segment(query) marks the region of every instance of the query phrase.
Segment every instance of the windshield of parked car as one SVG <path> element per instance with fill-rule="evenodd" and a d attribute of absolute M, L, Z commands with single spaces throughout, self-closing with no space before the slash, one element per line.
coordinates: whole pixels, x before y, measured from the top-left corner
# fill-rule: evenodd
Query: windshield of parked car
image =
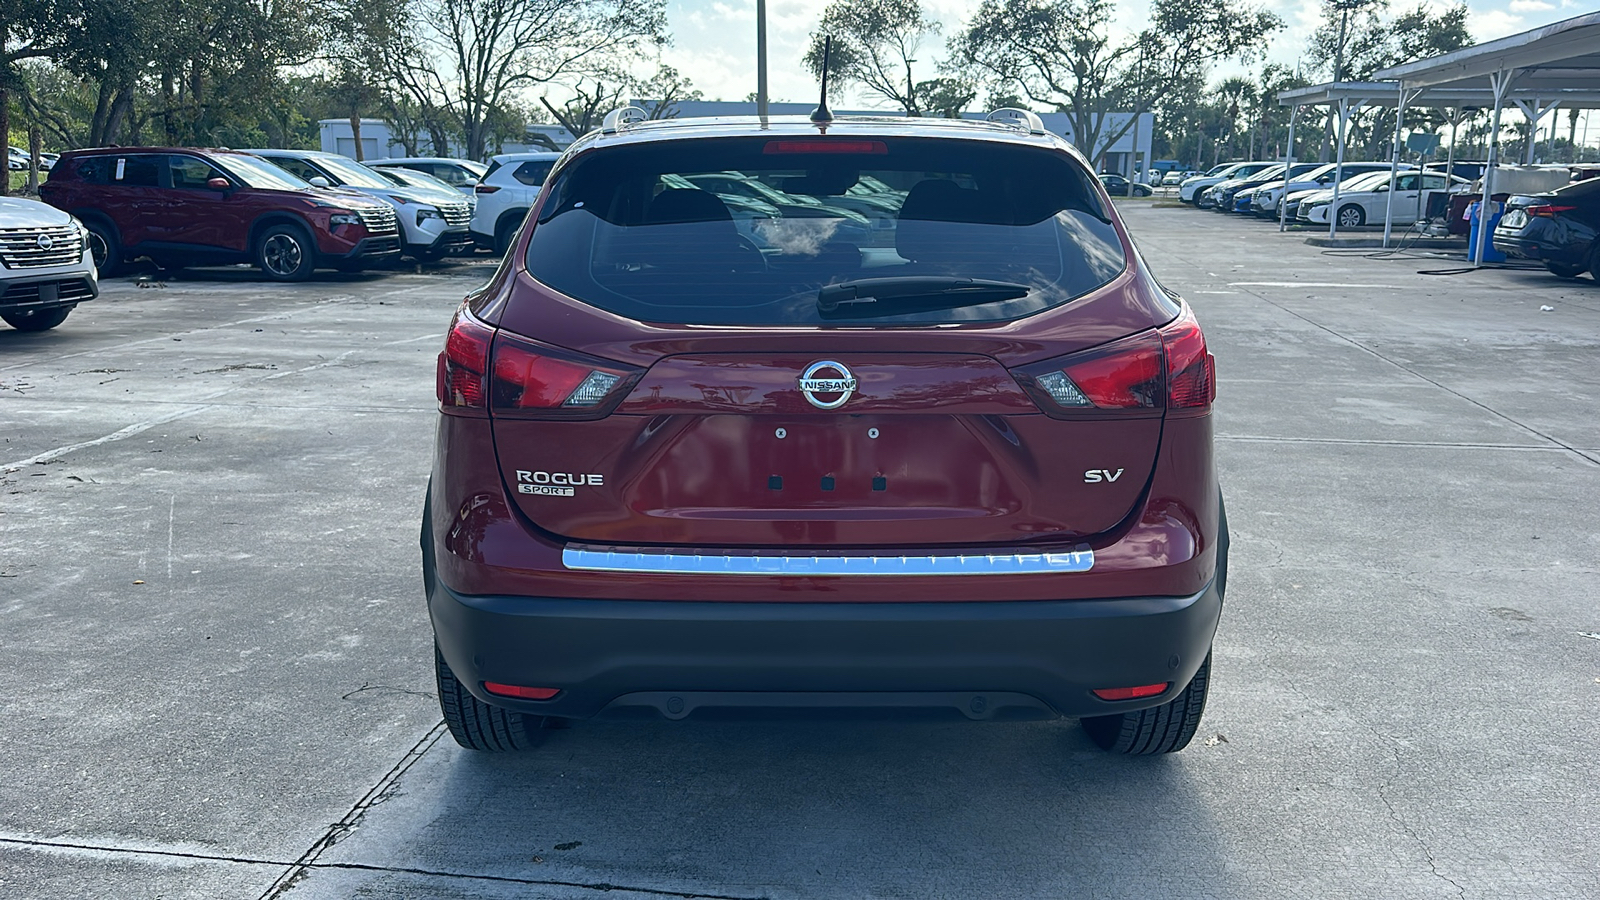
<path fill-rule="evenodd" d="M 446 194 L 459 195 L 460 192 L 450 185 L 435 177 L 418 171 L 396 167 L 387 167 L 372 170 L 399 185 L 427 189 Z"/>
<path fill-rule="evenodd" d="M 304 190 L 311 189 L 311 185 L 295 175 L 271 163 L 259 158 L 242 154 L 228 154 L 216 160 L 223 168 L 250 187 L 259 189 L 280 190 Z"/>
<path fill-rule="evenodd" d="M 1379 183 L 1387 185 L 1391 174 L 1387 171 L 1365 173 L 1354 176 L 1342 183 L 1340 187 L 1341 193 L 1352 191 L 1370 191 L 1375 189 Z"/>
<path fill-rule="evenodd" d="M 389 189 L 393 186 L 385 181 L 369 168 L 344 157 L 329 155 L 313 157 L 310 161 L 331 174 L 342 184 L 355 187 Z"/>
<path fill-rule="evenodd" d="M 582 158 L 553 178 L 525 258 L 529 274 L 560 292 L 608 311 L 644 322 L 717 325 L 819 325 L 833 320 L 819 312 L 819 293 L 825 286 L 893 278 L 897 285 L 951 284 L 953 279 L 974 279 L 1023 288 L 990 291 L 971 303 L 884 303 L 881 315 L 850 315 L 848 323 L 925 324 L 1011 320 L 1067 302 L 1109 282 L 1126 267 L 1124 248 L 1087 170 L 1061 152 L 1006 144 L 914 138 L 849 142 L 853 152 L 822 152 L 850 139 L 786 140 L 766 138 L 683 141 L 615 147 Z M 880 209 L 863 206 L 853 188 L 874 186 Z"/>

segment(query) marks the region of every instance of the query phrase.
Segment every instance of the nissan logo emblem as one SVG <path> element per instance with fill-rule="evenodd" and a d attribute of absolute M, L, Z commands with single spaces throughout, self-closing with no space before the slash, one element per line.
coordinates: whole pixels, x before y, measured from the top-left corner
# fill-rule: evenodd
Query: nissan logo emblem
<path fill-rule="evenodd" d="M 37 245 L 40 250 L 47 251 L 51 250 L 54 245 L 54 240 L 49 234 L 41 234 L 37 239 Z"/>
<path fill-rule="evenodd" d="M 837 409 L 846 403 L 857 388 L 859 382 L 843 364 L 830 360 L 822 360 L 809 364 L 798 380 L 798 387 L 807 400 L 815 407 L 826 410 Z M 819 394 L 838 394 L 836 398 L 829 400 L 820 399 Z M 831 371 L 838 377 L 819 377 L 819 373 Z"/>

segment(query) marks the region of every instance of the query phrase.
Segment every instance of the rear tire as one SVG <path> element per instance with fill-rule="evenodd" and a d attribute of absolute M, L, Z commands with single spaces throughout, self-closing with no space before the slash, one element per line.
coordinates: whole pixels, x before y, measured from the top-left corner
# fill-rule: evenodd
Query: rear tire
<path fill-rule="evenodd" d="M 1099 747 L 1110 752 L 1131 755 L 1152 755 L 1176 752 L 1187 746 L 1197 731 L 1204 709 L 1209 683 L 1210 653 L 1189 684 L 1176 698 L 1161 706 L 1114 715 L 1082 718 L 1080 723 L 1089 736 Z"/>
<path fill-rule="evenodd" d="M 1579 265 L 1560 263 L 1547 260 L 1544 264 L 1548 271 L 1562 278 L 1575 278 L 1582 274 L 1586 270 L 1584 266 Z"/>
<path fill-rule="evenodd" d="M 1600 282 L 1600 240 L 1597 240 L 1591 254 L 1591 259 L 1589 267 L 1589 272 L 1596 282 Z"/>
<path fill-rule="evenodd" d="M 495 253 L 500 256 L 504 256 L 509 250 L 522 223 L 522 217 L 506 216 L 497 224 L 494 246 Z M 522 214 L 526 216 L 526 210 Z"/>
<path fill-rule="evenodd" d="M 255 253 L 256 263 L 264 274 L 271 280 L 283 282 L 300 282 L 309 279 L 314 271 L 316 250 L 310 236 L 300 227 L 288 224 L 274 224 L 265 228 L 257 238 Z"/>
<path fill-rule="evenodd" d="M 486 752 L 505 752 L 531 749 L 538 745 L 542 717 L 530 716 L 488 705 L 472 695 L 455 676 L 435 646 L 436 676 L 442 715 L 453 737 L 463 748 Z"/>
<path fill-rule="evenodd" d="M 0 318 L 13 328 L 25 332 L 37 332 L 51 329 L 64 322 L 73 307 L 62 307 L 53 309 L 25 312 L 0 313 Z"/>

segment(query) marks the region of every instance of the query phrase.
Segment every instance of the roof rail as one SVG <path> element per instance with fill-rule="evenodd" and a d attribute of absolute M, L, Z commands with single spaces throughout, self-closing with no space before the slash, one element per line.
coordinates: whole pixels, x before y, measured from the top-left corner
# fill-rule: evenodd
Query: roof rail
<path fill-rule="evenodd" d="M 647 111 L 635 106 L 624 106 L 609 112 L 604 118 L 600 129 L 603 134 L 614 134 L 635 124 L 647 120 L 648 116 Z"/>
<path fill-rule="evenodd" d="M 1043 135 L 1047 132 L 1039 116 L 1031 111 L 1015 108 L 999 108 L 987 114 L 986 121 L 993 122 L 1024 130 L 1033 135 Z"/>

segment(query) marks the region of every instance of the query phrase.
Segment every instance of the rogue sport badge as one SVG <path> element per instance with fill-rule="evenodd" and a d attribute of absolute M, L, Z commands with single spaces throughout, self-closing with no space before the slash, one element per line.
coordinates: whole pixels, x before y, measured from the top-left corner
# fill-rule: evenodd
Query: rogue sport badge
<path fill-rule="evenodd" d="M 859 382 L 844 365 L 836 361 L 822 360 L 810 364 L 804 371 L 798 381 L 799 390 L 812 405 L 825 410 L 837 409 L 845 404 L 857 388 Z M 835 399 L 822 399 L 818 394 L 838 394 Z M 837 377 L 819 377 L 829 371 L 837 373 Z"/>

